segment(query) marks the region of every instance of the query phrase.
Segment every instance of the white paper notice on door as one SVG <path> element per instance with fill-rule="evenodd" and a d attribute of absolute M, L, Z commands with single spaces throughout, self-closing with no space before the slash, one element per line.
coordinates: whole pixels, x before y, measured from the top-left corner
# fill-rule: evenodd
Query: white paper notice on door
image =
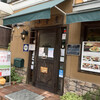
<path fill-rule="evenodd" d="M 65 49 L 61 49 L 61 56 L 65 56 Z"/>
<path fill-rule="evenodd" d="M 35 49 L 35 44 L 29 44 L 29 49 L 30 51 L 34 51 Z"/>
<path fill-rule="evenodd" d="M 34 69 L 34 65 L 31 65 L 31 69 Z"/>
<path fill-rule="evenodd" d="M 39 47 L 39 56 L 43 56 L 44 52 L 44 47 Z"/>
<path fill-rule="evenodd" d="M 64 57 L 60 57 L 60 62 L 64 62 Z"/>
<path fill-rule="evenodd" d="M 66 34 L 62 34 L 62 39 L 65 40 L 66 38 Z"/>
<path fill-rule="evenodd" d="M 48 57 L 50 58 L 54 58 L 54 48 L 48 48 Z"/>

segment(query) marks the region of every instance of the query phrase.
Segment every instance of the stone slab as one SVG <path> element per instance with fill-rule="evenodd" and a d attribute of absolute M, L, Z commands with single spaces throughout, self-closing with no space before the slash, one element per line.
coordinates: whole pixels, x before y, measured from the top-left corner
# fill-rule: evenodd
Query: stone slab
<path fill-rule="evenodd" d="M 11 100 L 43 100 L 45 97 L 36 93 L 30 91 L 25 89 L 19 91 L 6 95 L 5 96 L 5 97 Z"/>

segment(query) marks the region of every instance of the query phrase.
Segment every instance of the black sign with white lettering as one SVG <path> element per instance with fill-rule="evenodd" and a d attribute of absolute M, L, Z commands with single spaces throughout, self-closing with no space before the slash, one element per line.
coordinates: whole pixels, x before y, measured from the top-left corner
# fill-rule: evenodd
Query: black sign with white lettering
<path fill-rule="evenodd" d="M 75 44 L 77 45 L 69 44 L 67 46 L 67 55 L 75 55 L 79 56 L 80 54 L 80 45 Z"/>

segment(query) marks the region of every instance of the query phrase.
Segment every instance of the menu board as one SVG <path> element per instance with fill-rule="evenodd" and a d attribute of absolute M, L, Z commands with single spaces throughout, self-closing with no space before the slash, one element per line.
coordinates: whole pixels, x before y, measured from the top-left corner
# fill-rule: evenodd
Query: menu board
<path fill-rule="evenodd" d="M 76 56 L 80 55 L 80 45 L 78 44 L 73 45 L 75 44 L 68 44 L 67 47 L 67 55 L 78 55 Z"/>
<path fill-rule="evenodd" d="M 81 70 L 83 70 L 87 71 L 100 73 L 100 42 L 88 42 L 86 41 L 82 43 L 82 51 L 81 64 Z"/>
<path fill-rule="evenodd" d="M 11 52 L 7 51 L 0 51 L 0 77 L 3 76 L 10 76 L 11 64 Z"/>

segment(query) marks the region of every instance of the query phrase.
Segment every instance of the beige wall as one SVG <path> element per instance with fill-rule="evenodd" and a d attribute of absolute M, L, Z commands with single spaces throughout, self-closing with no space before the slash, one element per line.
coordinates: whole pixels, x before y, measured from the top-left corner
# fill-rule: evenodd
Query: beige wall
<path fill-rule="evenodd" d="M 11 41 L 11 45 L 10 49 L 11 53 L 11 62 L 13 65 L 14 58 L 23 58 L 25 60 L 24 65 L 24 67 L 27 67 L 28 65 L 28 52 L 23 52 L 23 44 L 28 44 L 29 42 L 29 33 L 28 36 L 27 35 L 24 41 L 21 39 L 21 33 L 23 30 L 24 29 L 28 31 L 28 33 L 29 31 L 30 33 L 28 24 L 27 22 L 25 26 L 20 26 L 19 28 L 17 27 L 13 27 L 13 29 Z"/>
<path fill-rule="evenodd" d="M 73 0 L 66 0 L 66 1 L 58 5 L 58 7 L 62 10 L 67 13 L 71 13 L 72 12 L 72 8 Z M 66 15 L 65 15 L 57 9 L 56 8 L 52 8 L 51 13 L 52 15 L 56 14 L 60 14 L 64 16 L 64 24 L 66 24 Z"/>
<path fill-rule="evenodd" d="M 0 20 L 0 25 L 3 25 L 3 21 L 1 17 Z"/>

